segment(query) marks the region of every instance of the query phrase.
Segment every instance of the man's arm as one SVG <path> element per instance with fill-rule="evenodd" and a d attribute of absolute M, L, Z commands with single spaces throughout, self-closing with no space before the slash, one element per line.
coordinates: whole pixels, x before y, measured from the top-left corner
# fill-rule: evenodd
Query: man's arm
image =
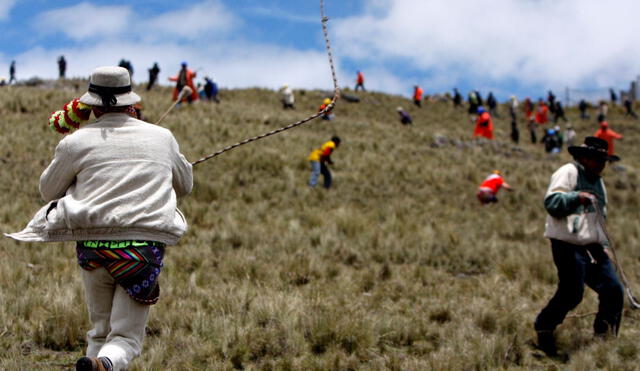
<path fill-rule="evenodd" d="M 192 164 L 180 153 L 178 144 L 174 137 L 172 140 L 172 151 L 174 155 L 172 167 L 172 184 L 177 196 L 179 197 L 187 195 L 192 192 L 193 184 Z"/>
<path fill-rule="evenodd" d="M 585 195 L 579 196 L 580 192 L 574 191 L 577 183 L 577 168 L 572 165 L 565 165 L 559 169 L 552 175 L 550 184 L 545 197 L 544 202 L 545 208 L 550 215 L 557 218 L 561 218 L 572 214 L 585 199 Z"/>
<path fill-rule="evenodd" d="M 39 187 L 40 193 L 44 201 L 47 202 L 63 197 L 69 187 L 75 180 L 76 174 L 76 170 L 74 165 L 74 161 L 68 153 L 68 146 L 63 138 L 56 148 L 53 160 L 41 175 Z"/>

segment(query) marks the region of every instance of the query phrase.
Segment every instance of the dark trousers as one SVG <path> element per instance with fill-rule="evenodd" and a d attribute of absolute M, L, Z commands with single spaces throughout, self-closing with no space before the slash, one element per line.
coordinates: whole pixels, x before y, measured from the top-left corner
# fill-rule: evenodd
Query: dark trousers
<path fill-rule="evenodd" d="M 326 162 L 321 162 L 320 171 L 323 176 L 323 180 L 324 182 L 323 184 L 324 188 L 330 188 L 332 184 L 332 176 L 330 171 L 328 167 L 325 163 Z"/>
<path fill-rule="evenodd" d="M 601 246 L 597 244 L 582 246 L 575 245 L 552 239 L 551 244 L 554 262 L 557 268 L 559 281 L 557 291 L 547 305 L 538 315 L 535 322 L 535 330 L 540 331 L 553 331 L 564 319 L 568 312 L 575 308 L 582 301 L 585 284 L 598 293 L 599 307 L 593 326 L 595 334 L 604 334 L 610 330 L 616 335 L 620 322 L 624 299 L 624 289 L 617 276 L 613 265 Z M 595 263 L 591 261 L 591 255 L 595 259 Z"/>

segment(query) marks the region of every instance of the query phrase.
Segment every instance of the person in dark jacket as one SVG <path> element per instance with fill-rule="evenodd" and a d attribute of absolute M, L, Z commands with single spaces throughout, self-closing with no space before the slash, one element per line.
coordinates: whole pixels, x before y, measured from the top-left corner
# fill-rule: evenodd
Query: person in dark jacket
<path fill-rule="evenodd" d="M 401 107 L 397 107 L 397 111 L 400 117 L 400 120 L 402 124 L 407 125 L 411 125 L 412 123 L 412 119 L 408 112 L 407 112 Z"/>
<path fill-rule="evenodd" d="M 59 71 L 59 79 L 65 79 L 67 63 L 65 58 L 64 55 L 62 55 L 58 58 L 57 62 Z"/>
<path fill-rule="evenodd" d="M 462 96 L 456 87 L 454 90 L 453 103 L 455 108 L 460 107 L 462 104 Z"/>
<path fill-rule="evenodd" d="M 17 82 L 15 75 L 16 73 L 16 66 L 15 68 L 16 63 L 15 60 L 11 62 L 9 72 L 10 77 L 9 80 L 8 84 L 14 83 Z"/>
<path fill-rule="evenodd" d="M 497 112 L 497 101 L 492 92 L 489 92 L 489 94 L 487 98 L 487 104 L 489 108 L 489 112 L 491 116 L 499 118 L 500 117 Z"/>
<path fill-rule="evenodd" d="M 148 69 L 149 77 L 148 85 L 147 86 L 147 90 L 149 90 L 153 87 L 157 80 L 160 70 L 160 69 L 157 63 L 153 63 L 155 64 L 151 67 L 153 68 Z"/>

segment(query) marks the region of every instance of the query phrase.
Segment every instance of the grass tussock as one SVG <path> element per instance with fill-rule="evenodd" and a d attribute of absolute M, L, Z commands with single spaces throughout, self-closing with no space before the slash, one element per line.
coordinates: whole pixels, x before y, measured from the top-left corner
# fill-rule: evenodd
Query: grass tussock
<path fill-rule="evenodd" d="M 521 120 L 519 125 L 523 141 L 517 146 L 510 143 L 506 107 L 495 121 L 497 141 L 473 140 L 467 114 L 444 103 L 430 102 L 418 110 L 402 97 L 362 92 L 360 104 L 338 103 L 335 122 L 319 121 L 237 149 L 196 167 L 194 194 L 179 201 L 191 227 L 178 246 L 167 250 L 160 302 L 153 307 L 142 357 L 134 362 L 132 370 L 163 369 L 364 370 L 637 369 L 640 316 L 627 310 L 618 339 L 594 342 L 590 332 L 592 316 L 568 318 L 558 331 L 558 342 L 572 357 L 566 365 L 542 357 L 533 347 L 532 321 L 555 290 L 556 278 L 548 243 L 542 236 L 545 213 L 541 203 L 551 172 L 570 159 L 566 152 L 554 157 L 547 156 L 539 144 L 531 145 Z M 0 245 L 0 301 L 0 369 L 66 369 L 82 354 L 89 324 L 73 244 L 29 245 L 3 239 Z M 60 138 L 45 126 L 49 113 L 81 93 L 87 82 L 73 81 L 46 87 L 0 88 L 0 164 L 0 226 L 3 232 L 20 230 L 41 204 L 37 181 Z M 186 157 L 193 160 L 236 141 L 294 122 L 316 110 L 324 94 L 317 91 L 297 91 L 296 111 L 281 111 L 277 94 L 260 88 L 221 92 L 221 105 L 201 103 L 175 110 L 162 124 L 174 132 Z M 640 155 L 638 123 L 625 118 L 621 109 L 613 106 L 608 122 L 626 138 L 615 146 L 623 161 L 605 172 L 609 193 L 609 227 L 630 282 L 640 283 L 639 234 L 637 223 Z M 308 188 L 308 153 L 336 133 L 344 140 L 334 155 L 334 188 L 328 191 Z M 500 192 L 498 204 L 481 208 L 474 197 L 477 185 L 492 169 L 502 169 L 515 192 Z M 170 89 L 162 88 L 149 92 L 142 91 L 145 116 L 153 123 L 169 105 Z M 580 138 L 596 131 L 595 122 L 578 120 L 578 112 L 567 110 Z M 403 128 L 396 117 L 396 106 L 409 107 L 415 125 Z M 596 310 L 596 296 L 589 291 L 575 313 L 588 313 Z"/>

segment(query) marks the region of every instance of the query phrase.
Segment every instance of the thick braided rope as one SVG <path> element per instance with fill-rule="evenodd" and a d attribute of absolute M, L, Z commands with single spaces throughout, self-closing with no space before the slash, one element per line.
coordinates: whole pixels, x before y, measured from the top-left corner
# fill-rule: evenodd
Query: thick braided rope
<path fill-rule="evenodd" d="M 613 243 L 606 227 L 606 223 L 603 215 L 600 210 L 597 199 L 594 196 L 593 201 L 594 207 L 596 211 L 598 221 L 609 243 L 609 250 L 612 252 L 614 263 L 620 275 L 622 282 L 625 287 L 625 291 L 631 306 L 634 309 L 640 309 L 640 304 L 635 298 L 631 291 L 629 283 L 624 272 L 621 264 L 619 261 L 614 248 Z"/>
<path fill-rule="evenodd" d="M 297 122 L 271 131 L 242 141 L 228 146 L 218 151 L 191 163 L 193 165 L 201 163 L 228 151 L 251 142 L 297 127 L 319 117 L 333 109 L 340 95 L 333 58 L 328 35 L 327 24 L 329 18 L 325 16 L 324 7 L 324 1 L 320 0 L 320 5 L 322 28 L 331 71 L 334 89 L 334 93 L 330 104 L 322 110 L 315 114 Z"/>

